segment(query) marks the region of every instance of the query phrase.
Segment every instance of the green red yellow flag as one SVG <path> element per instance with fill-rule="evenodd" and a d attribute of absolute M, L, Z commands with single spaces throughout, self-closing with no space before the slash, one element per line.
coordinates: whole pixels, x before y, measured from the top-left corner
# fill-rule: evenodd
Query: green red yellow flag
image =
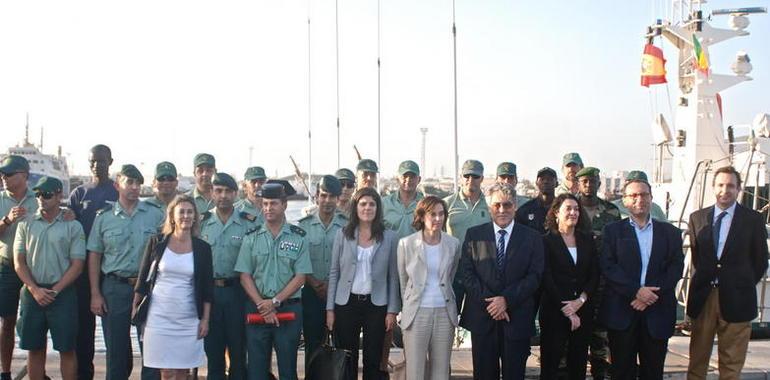
<path fill-rule="evenodd" d="M 652 84 L 661 84 L 666 82 L 665 60 L 661 49 L 651 44 L 644 45 L 645 46 L 642 58 L 641 73 L 641 85 L 647 87 Z"/>
<path fill-rule="evenodd" d="M 695 65 L 697 69 L 701 71 L 708 76 L 709 68 L 709 64 L 708 59 L 702 47 L 695 34 L 692 35 L 693 41 L 695 56 Z"/>

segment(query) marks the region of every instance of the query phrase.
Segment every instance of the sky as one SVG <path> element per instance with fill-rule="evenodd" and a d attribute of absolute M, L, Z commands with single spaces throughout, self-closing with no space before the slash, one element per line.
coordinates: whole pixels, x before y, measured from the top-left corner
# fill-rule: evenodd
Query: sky
<path fill-rule="evenodd" d="M 218 169 L 240 178 L 248 165 L 262 165 L 270 176 L 294 172 L 288 156 L 294 156 L 302 170 L 324 175 L 337 170 L 337 83 L 339 79 L 340 164 L 353 169 L 357 161 L 353 145 L 367 158 L 378 160 L 378 2 L 374 0 L 338 0 L 339 28 L 339 78 L 336 74 L 335 0 L 167 1 L 138 1 L 126 2 L 84 1 L 0 2 L 0 150 L 23 140 L 26 113 L 30 115 L 31 140 L 39 142 L 40 128 L 45 127 L 45 152 L 52 153 L 61 145 L 74 174 L 86 174 L 88 148 L 102 142 L 112 148 L 116 166 L 132 162 L 149 177 L 158 161 L 173 161 L 183 175 L 192 175 L 193 156 L 200 151 L 216 155 Z M 673 121 L 666 99 L 677 97 L 676 77 L 669 74 L 669 85 L 647 89 L 638 85 L 645 27 L 665 13 L 662 1 L 576 0 L 572 1 L 456 0 L 459 159 L 480 159 L 490 174 L 501 160 L 517 163 L 520 177 L 532 178 L 541 166 L 559 167 L 564 152 L 580 151 L 585 163 L 608 171 L 652 168 L 652 123 L 654 111 Z M 448 0 L 381 0 L 379 18 L 381 174 L 394 175 L 401 160 L 420 160 L 421 128 L 428 128 L 424 176 L 453 175 L 453 97 L 452 2 Z M 725 125 L 750 123 L 756 114 L 770 111 L 767 88 L 770 81 L 770 15 L 753 15 L 748 30 L 752 35 L 715 45 L 710 52 L 714 72 L 727 73 L 738 49 L 747 51 L 752 59 L 754 80 L 723 92 Z M 713 1 L 704 9 L 763 5 L 767 2 Z M 670 44 L 656 39 L 668 59 L 667 70 L 675 73 L 676 56 Z M 713 19 L 712 26 L 727 28 L 727 15 Z"/>

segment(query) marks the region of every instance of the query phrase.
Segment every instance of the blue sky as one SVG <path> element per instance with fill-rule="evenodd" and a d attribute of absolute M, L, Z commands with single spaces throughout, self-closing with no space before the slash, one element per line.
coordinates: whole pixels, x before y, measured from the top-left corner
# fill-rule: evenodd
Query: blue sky
<path fill-rule="evenodd" d="M 49 2 L 5 2 L 0 5 L 0 123 L 3 127 L 2 149 L 22 139 L 25 113 L 29 111 L 33 137 L 37 142 L 40 125 L 45 126 L 47 152 L 62 144 L 76 173 L 85 172 L 88 147 L 100 142 L 112 146 L 116 164 L 135 163 L 149 176 L 155 163 L 166 159 L 175 162 L 182 173 L 192 174 L 192 155 L 203 150 L 217 156 L 219 169 L 240 177 L 249 163 L 249 147 L 254 147 L 252 164 L 264 166 L 270 174 L 288 175 L 292 169 L 288 156 L 293 154 L 305 171 L 308 165 L 308 86 L 310 82 L 313 173 L 331 173 L 337 167 L 334 34 L 334 0 L 301 1 L 184 2 L 180 1 L 115 3 L 99 1 Z M 542 166 L 558 167 L 563 152 L 580 151 L 585 161 L 606 171 L 652 167 L 651 92 L 639 85 L 639 68 L 645 28 L 654 19 L 653 8 L 661 9 L 661 2 L 622 1 L 457 1 L 459 134 L 460 159 L 480 158 L 491 172 L 499 161 L 516 161 L 521 176 L 530 177 Z M 420 159 L 420 127 L 428 127 L 426 175 L 452 172 L 452 75 L 451 2 L 447 0 L 383 0 L 381 6 L 381 78 L 382 172 L 393 175 L 401 159 Z M 377 159 L 377 2 L 373 0 L 340 0 L 340 93 L 342 166 L 355 166 L 354 143 L 365 156 Z M 754 80 L 723 92 L 726 125 L 750 122 L 758 112 L 769 112 L 770 22 L 769 15 L 754 15 L 749 30 L 753 35 L 719 44 L 710 52 L 714 72 L 727 73 L 738 49 L 746 50 L 752 58 Z M 664 86 L 652 89 L 660 109 L 670 121 Z M 713 1 L 706 5 L 715 8 L 756 5 L 737 1 Z M 670 45 L 655 41 L 664 48 L 670 73 L 676 58 Z M 308 77 L 308 3 L 311 17 L 311 69 Z M 671 97 L 676 97 L 676 77 L 669 75 Z M 727 27 L 726 15 L 713 21 L 714 27 Z"/>

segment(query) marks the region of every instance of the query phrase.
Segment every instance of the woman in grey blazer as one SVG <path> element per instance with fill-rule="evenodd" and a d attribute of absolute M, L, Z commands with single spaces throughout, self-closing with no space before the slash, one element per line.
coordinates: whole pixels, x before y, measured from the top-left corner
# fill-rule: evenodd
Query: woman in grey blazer
<path fill-rule="evenodd" d="M 451 369 L 450 360 L 455 328 L 458 324 L 458 312 L 452 285 L 461 252 L 459 240 L 444 232 L 448 214 L 446 202 L 434 196 L 428 196 L 420 201 L 415 210 L 413 226 L 417 232 L 400 240 L 397 252 L 397 259 L 403 305 L 401 320 L 404 338 L 407 379 L 423 379 L 444 380 L 449 379 Z"/>
<path fill-rule="evenodd" d="M 338 347 L 351 350 L 357 369 L 359 342 L 359 336 L 363 330 L 363 380 L 372 380 L 380 378 L 379 366 L 383 351 L 383 344 L 386 331 L 392 330 L 396 322 L 396 316 L 400 310 L 400 299 L 396 261 L 396 251 L 397 241 L 395 233 L 384 228 L 381 198 L 375 189 L 363 188 L 355 193 L 351 201 L 351 218 L 348 224 L 337 233 L 333 247 L 327 296 L 327 328 L 334 333 Z M 353 379 L 357 378 L 356 372 Z"/>

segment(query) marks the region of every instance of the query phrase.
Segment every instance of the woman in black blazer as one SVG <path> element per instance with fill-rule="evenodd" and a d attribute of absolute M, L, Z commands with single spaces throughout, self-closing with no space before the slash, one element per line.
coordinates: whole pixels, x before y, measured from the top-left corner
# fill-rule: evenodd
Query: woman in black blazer
<path fill-rule="evenodd" d="M 555 199 L 546 217 L 546 225 L 548 232 L 544 235 L 545 267 L 543 278 L 541 304 L 539 316 L 541 331 L 541 379 L 556 379 L 561 358 L 566 355 L 569 379 L 586 379 L 587 352 L 593 316 L 591 298 L 598 281 L 598 254 L 590 229 L 582 227 L 587 226 L 586 217 L 576 197 L 570 194 L 562 194 Z"/>
<path fill-rule="evenodd" d="M 139 302 L 145 294 L 150 294 L 149 313 L 142 325 L 143 353 L 143 364 L 147 367 L 161 369 L 161 379 L 187 379 L 188 370 L 205 364 L 203 341 L 209 330 L 208 324 L 214 288 L 212 254 L 210 245 L 198 237 L 200 220 L 193 198 L 180 194 L 169 204 L 162 232 L 150 239 L 144 253 L 134 296 L 132 315 L 136 313 Z"/>

